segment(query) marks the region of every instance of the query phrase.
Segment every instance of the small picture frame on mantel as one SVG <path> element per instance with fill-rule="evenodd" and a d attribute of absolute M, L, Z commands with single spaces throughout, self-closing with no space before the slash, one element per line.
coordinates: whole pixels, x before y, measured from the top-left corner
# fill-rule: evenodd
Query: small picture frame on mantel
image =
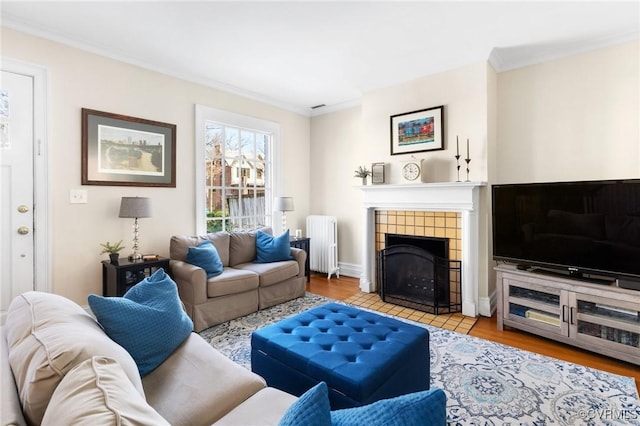
<path fill-rule="evenodd" d="M 385 162 L 378 162 L 376 163 L 372 163 L 371 168 L 372 173 L 371 178 L 372 184 L 385 184 Z"/>

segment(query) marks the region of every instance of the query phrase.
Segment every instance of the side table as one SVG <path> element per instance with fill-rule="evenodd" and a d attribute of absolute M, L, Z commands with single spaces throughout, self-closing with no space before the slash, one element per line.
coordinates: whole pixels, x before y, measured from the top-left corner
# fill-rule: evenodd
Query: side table
<path fill-rule="evenodd" d="M 118 263 L 112 263 L 108 260 L 102 261 L 103 269 L 103 296 L 115 296 L 122 297 L 127 291 L 145 278 L 149 276 L 159 268 L 164 268 L 165 272 L 169 273 L 169 258 L 160 257 L 156 260 L 144 261 L 140 260 L 136 261 L 130 260 L 126 258 L 120 259 Z"/>
<path fill-rule="evenodd" d="M 305 251 L 307 255 L 305 263 L 305 275 L 307 278 L 307 282 L 310 282 L 310 237 L 290 237 L 290 246 L 296 248 L 301 249 Z"/>

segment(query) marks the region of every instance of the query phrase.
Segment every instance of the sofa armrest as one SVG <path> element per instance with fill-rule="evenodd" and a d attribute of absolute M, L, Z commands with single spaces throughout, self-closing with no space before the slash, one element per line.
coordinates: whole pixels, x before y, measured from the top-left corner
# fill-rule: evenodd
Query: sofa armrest
<path fill-rule="evenodd" d="M 1 400 L 0 421 L 2 425 L 16 425 L 21 426 L 27 424 L 23 414 L 20 399 L 8 358 L 9 358 L 8 347 L 6 340 L 5 330 L 0 326 L 0 378 L 1 386 L 0 388 Z"/>
<path fill-rule="evenodd" d="M 207 301 L 207 278 L 205 270 L 199 267 L 183 261 L 175 260 L 170 260 L 171 275 L 177 285 L 179 296 L 184 303 L 190 306 L 201 304 Z"/>
<path fill-rule="evenodd" d="M 298 248 L 292 247 L 291 250 L 291 254 L 297 262 L 299 267 L 298 277 L 304 277 L 305 275 L 305 266 L 307 255 L 306 251 L 303 250 Z"/>

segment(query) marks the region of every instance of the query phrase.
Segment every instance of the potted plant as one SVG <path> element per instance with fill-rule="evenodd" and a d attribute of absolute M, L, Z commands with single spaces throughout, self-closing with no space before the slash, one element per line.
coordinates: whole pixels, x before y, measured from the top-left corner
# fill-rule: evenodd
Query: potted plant
<path fill-rule="evenodd" d="M 367 177 L 371 175 L 371 171 L 369 171 L 366 167 L 360 166 L 355 171 L 355 176 L 353 177 L 357 177 L 362 178 L 362 185 L 366 185 L 367 183 Z"/>
<path fill-rule="evenodd" d="M 122 244 L 122 239 L 118 243 L 112 244 L 108 241 L 105 243 L 101 243 L 100 246 L 104 248 L 100 254 L 108 253 L 112 264 L 118 263 L 119 256 L 119 252 L 125 248 Z"/>

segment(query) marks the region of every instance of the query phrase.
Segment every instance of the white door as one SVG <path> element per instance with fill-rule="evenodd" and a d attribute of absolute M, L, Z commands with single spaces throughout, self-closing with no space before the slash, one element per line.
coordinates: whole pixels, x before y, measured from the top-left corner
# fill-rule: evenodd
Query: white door
<path fill-rule="evenodd" d="M 1 190 L 0 207 L 2 236 L 0 246 L 1 267 L 0 272 L 1 309 L 3 316 L 11 300 L 23 292 L 35 289 L 34 270 L 35 270 L 34 205 L 34 77 L 27 75 L 2 70 L 0 85 L 0 174 Z"/>

